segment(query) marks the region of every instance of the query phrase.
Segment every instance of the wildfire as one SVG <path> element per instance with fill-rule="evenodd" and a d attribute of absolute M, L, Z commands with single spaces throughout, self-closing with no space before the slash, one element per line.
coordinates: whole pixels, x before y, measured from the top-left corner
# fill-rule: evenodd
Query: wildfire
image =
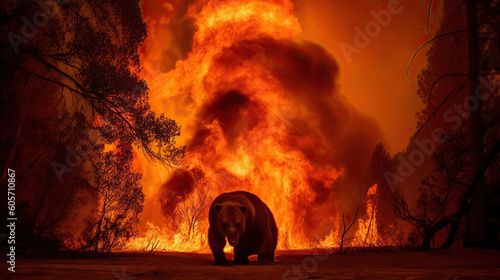
<path fill-rule="evenodd" d="M 376 246 L 383 245 L 378 234 L 377 222 L 376 201 L 377 196 L 378 192 L 378 187 L 376 184 L 370 188 L 367 193 L 366 211 L 366 215 L 367 219 L 358 219 L 358 230 L 356 233 L 356 246 Z"/>
<path fill-rule="evenodd" d="M 181 145 L 187 145 L 186 154 L 178 169 L 169 172 L 160 166 L 153 166 L 137 152 L 136 168 L 144 174 L 143 183 L 146 200 L 139 237 L 130 241 L 124 250 L 159 250 L 209 252 L 207 240 L 208 207 L 213 198 L 221 193 L 237 190 L 246 190 L 256 194 L 269 206 L 275 217 L 279 229 L 278 250 L 303 249 L 338 246 L 341 211 L 354 205 L 356 195 L 341 195 L 330 188 L 336 183 L 343 188 L 355 188 L 352 181 L 344 178 L 354 168 L 345 162 L 363 159 L 346 159 L 341 146 L 350 142 L 349 137 L 360 136 L 351 127 L 363 124 L 363 117 L 348 104 L 336 88 L 335 80 L 338 70 L 336 63 L 323 49 L 310 43 L 297 43 L 293 40 L 302 31 L 289 0 L 211 0 L 196 1 L 190 5 L 187 14 L 196 26 L 191 50 L 185 59 L 177 61 L 173 70 L 156 75 L 143 74 L 151 88 L 150 101 L 155 112 L 164 113 L 182 125 Z M 374 198 L 378 189 L 376 185 L 368 191 L 367 220 L 360 219 L 355 238 L 357 245 L 373 244 L 377 238 Z M 161 57 L 161 49 L 152 47 L 146 50 L 142 60 L 147 66 L 155 64 Z M 176 1 L 165 1 L 165 5 L 174 10 Z M 145 16 L 147 22 L 159 21 Z M 362 129 L 369 131 L 370 125 L 365 125 Z M 150 40 L 158 39 L 152 33 Z"/>

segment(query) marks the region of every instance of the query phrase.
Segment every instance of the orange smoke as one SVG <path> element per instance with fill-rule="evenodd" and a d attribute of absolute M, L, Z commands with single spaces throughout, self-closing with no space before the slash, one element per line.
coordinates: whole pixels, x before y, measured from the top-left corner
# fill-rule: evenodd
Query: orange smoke
<path fill-rule="evenodd" d="M 179 251 L 209 252 L 206 236 L 208 224 L 206 217 L 210 201 L 221 193 L 237 190 L 245 190 L 256 194 L 268 205 L 275 217 L 279 230 L 278 249 L 304 249 L 322 246 L 334 246 L 338 243 L 339 220 L 343 212 L 352 213 L 362 191 L 362 178 L 373 148 L 381 136 L 376 123 L 354 108 L 339 91 L 337 83 L 339 68 L 332 56 L 320 46 L 310 42 L 296 42 L 301 29 L 294 12 L 292 3 L 287 0 L 216 0 L 185 2 L 170 0 L 157 3 L 154 9 L 152 1 L 143 1 L 145 19 L 151 33 L 141 53 L 145 70 L 143 76 L 151 87 L 150 100 L 153 110 L 165 114 L 182 125 L 181 145 L 187 145 L 186 153 L 178 169 L 169 172 L 160 166 L 152 166 L 138 153 L 136 160 L 137 169 L 144 173 L 143 185 L 146 198 L 140 237 L 128 243 L 131 249 L 141 249 L 151 238 L 160 241 L 159 249 Z M 192 42 L 191 47 L 178 48 L 162 45 L 161 41 L 167 44 Z M 180 26 L 194 31 L 178 34 L 170 29 Z M 162 9 L 169 12 L 165 14 L 154 12 Z M 171 64 L 172 56 L 179 60 Z M 170 39 L 161 38 L 165 33 Z M 374 208 L 366 208 L 374 214 Z"/>

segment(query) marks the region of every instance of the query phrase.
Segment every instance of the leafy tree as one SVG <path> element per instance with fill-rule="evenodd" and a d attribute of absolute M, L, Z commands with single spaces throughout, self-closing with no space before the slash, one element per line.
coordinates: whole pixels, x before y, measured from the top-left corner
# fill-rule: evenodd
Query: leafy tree
<path fill-rule="evenodd" d="M 413 211 L 401 195 L 396 203 L 397 216 L 413 223 L 416 229 L 414 236 L 424 249 L 431 249 L 431 240 L 441 230 L 446 229 L 446 237 L 442 247 L 450 247 L 459 236 L 464 235 L 466 245 L 475 246 L 494 246 L 491 225 L 488 220 L 491 215 L 486 207 L 492 202 L 487 199 L 487 193 L 494 193 L 498 185 L 498 178 L 486 175 L 498 169 L 497 160 L 498 124 L 491 121 L 491 116 L 496 115 L 492 105 L 498 103 L 498 62 L 492 59 L 500 45 L 497 29 L 500 27 L 499 1 L 474 1 L 466 0 L 462 2 L 447 2 L 444 6 L 440 29 L 426 45 L 431 44 L 431 48 L 427 53 L 429 63 L 419 76 L 419 95 L 425 107 L 419 116 L 418 130 L 411 142 L 430 140 L 435 132 L 444 132 L 446 139 L 443 144 L 434 142 L 426 147 L 433 147 L 430 164 L 432 171 L 423 180 L 419 190 L 420 196 Z M 408 149 L 407 155 L 417 149 L 413 143 Z"/>
<path fill-rule="evenodd" d="M 1 37 L 10 41 L 2 43 L 2 52 L 9 72 L 20 75 L 27 74 L 33 77 L 59 86 L 65 98 L 73 98 L 74 102 L 65 104 L 65 108 L 71 112 L 78 111 L 89 115 L 95 127 L 100 129 L 102 138 L 108 143 L 116 142 L 121 137 L 132 138 L 148 157 L 168 166 L 176 164 L 178 159 L 184 152 L 184 147 L 175 147 L 174 137 L 180 134 L 180 129 L 175 122 L 162 115 L 158 117 L 149 109 L 147 84 L 139 76 L 139 48 L 146 35 L 146 27 L 142 20 L 138 1 L 93 1 L 87 0 L 51 2 L 52 5 L 41 6 L 36 2 L 24 0 L 4 3 L 2 14 L 10 20 L 2 27 Z M 40 13 L 45 15 L 46 23 L 37 25 Z"/>
<path fill-rule="evenodd" d="M 88 192 L 86 187 L 80 178 L 85 178 L 89 175 L 85 168 L 84 164 L 75 165 L 70 173 L 66 174 L 64 182 L 59 181 L 52 167 L 53 159 L 60 157 L 65 158 L 68 154 L 67 147 L 78 147 L 81 138 L 80 131 L 75 131 L 74 127 L 83 127 L 84 117 L 75 113 L 71 118 L 67 116 L 63 119 L 55 118 L 60 122 L 60 126 L 53 127 L 45 125 L 40 129 L 40 119 L 34 120 L 30 119 L 25 121 L 26 131 L 37 131 L 30 135 L 20 135 L 19 144 L 22 148 L 15 152 L 20 156 L 13 162 L 18 175 L 17 179 L 16 198 L 18 205 L 16 213 L 20 217 L 18 225 L 20 229 L 18 237 L 19 242 L 25 245 L 43 247 L 50 250 L 73 246 L 71 240 L 75 239 L 74 231 L 78 226 L 74 221 L 80 221 L 81 209 L 87 202 Z M 88 146 L 88 157 L 92 157 L 92 150 L 97 148 Z M 57 138 L 52 138 L 53 133 L 61 135 Z M 35 125 L 39 130 L 30 127 Z"/>
<path fill-rule="evenodd" d="M 101 253 L 105 252 L 109 252 L 117 247 L 126 239 L 135 234 L 135 226 L 139 223 L 138 214 L 143 211 L 144 196 L 140 182 L 142 174 L 132 171 L 131 166 L 131 160 L 133 156 L 128 144 L 121 144 L 118 148 L 116 153 L 112 151 L 102 153 L 99 157 L 102 161 L 93 163 L 95 187 L 92 187 L 95 201 L 97 207 L 93 211 L 92 217 L 86 220 L 86 228 L 82 235 L 83 243 L 82 249 Z"/>
<path fill-rule="evenodd" d="M 139 76 L 139 49 L 146 35 L 146 29 L 137 0 L 104 1 L 100 0 L 50 1 L 7 0 L 3 2 L 0 11 L 1 24 L 0 29 L 0 80 L 4 86 L 0 96 L 0 119 L 3 129 L 0 139 L 0 165 L 3 177 L 7 168 L 17 168 L 23 174 L 19 189 L 26 201 L 25 220 L 32 233 L 26 240 L 39 240 L 55 234 L 64 235 L 62 229 L 72 225 L 70 217 L 83 215 L 88 207 L 83 207 L 94 194 L 96 202 L 106 198 L 107 191 L 124 196 L 119 201 L 133 199 L 124 191 L 116 191 L 118 187 L 99 175 L 92 166 L 102 161 L 108 163 L 107 168 L 131 168 L 132 145 L 139 147 L 147 158 L 167 166 L 176 165 L 179 158 L 183 156 L 185 147 L 176 147 L 174 138 L 180 134 L 180 126 L 163 115 L 158 116 L 149 109 L 147 84 Z M 66 158 L 71 157 L 81 142 L 88 138 L 85 134 L 95 135 L 97 130 L 98 136 L 90 154 L 79 156 L 78 164 L 69 165 Z M 131 171 L 124 171 L 134 197 L 140 201 L 140 191 L 135 180 L 138 175 Z M 129 233 L 128 226 L 132 224 L 130 216 L 115 220 L 106 220 L 107 226 L 117 222 L 124 223 L 125 232 Z M 104 153 L 104 144 L 121 149 L 116 153 L 110 154 Z M 133 209 L 125 213 L 140 212 L 136 204 Z M 128 153 L 128 156 L 119 157 L 119 153 Z"/>

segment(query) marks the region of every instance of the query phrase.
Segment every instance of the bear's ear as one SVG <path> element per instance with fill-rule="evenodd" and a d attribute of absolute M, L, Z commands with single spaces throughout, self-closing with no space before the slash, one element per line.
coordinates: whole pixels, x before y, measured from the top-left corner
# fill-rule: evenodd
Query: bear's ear
<path fill-rule="evenodd" d="M 239 209 L 240 209 L 242 213 L 246 213 L 247 209 L 247 206 L 240 206 Z"/>
<path fill-rule="evenodd" d="M 218 212 L 222 209 L 223 205 L 220 204 L 216 204 L 215 207 L 217 212 Z"/>

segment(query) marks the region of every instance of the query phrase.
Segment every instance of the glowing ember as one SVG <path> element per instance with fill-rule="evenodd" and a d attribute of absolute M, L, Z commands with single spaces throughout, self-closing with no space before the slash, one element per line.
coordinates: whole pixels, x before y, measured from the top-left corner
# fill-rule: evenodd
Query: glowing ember
<path fill-rule="evenodd" d="M 151 103 L 154 110 L 167 115 L 182 125 L 182 143 L 187 145 L 186 154 L 179 169 L 169 172 L 160 166 L 153 167 L 137 152 L 136 165 L 138 170 L 144 173 L 143 183 L 146 201 L 142 220 L 148 222 L 140 228 L 140 237 L 130 241 L 125 250 L 146 250 L 155 244 L 157 250 L 209 252 L 207 240 L 207 222 L 208 204 L 220 193 L 238 190 L 245 190 L 256 194 L 269 206 L 276 219 L 279 231 L 278 250 L 337 246 L 339 241 L 340 219 L 342 211 L 349 213 L 357 203 L 358 173 L 364 170 L 379 131 L 375 125 L 349 104 L 336 87 L 337 64 L 325 50 L 311 43 L 297 43 L 293 41 L 301 30 L 290 2 L 285 0 L 252 1 L 248 0 L 208 1 L 196 1 L 189 7 L 188 14 L 194 21 L 197 28 L 193 38 L 193 47 L 186 59 L 177 61 L 174 70 L 154 77 L 144 74 L 151 88 Z M 359 219 L 358 245 L 375 244 L 377 237 L 374 197 L 378 189 L 374 185 L 368 193 L 367 220 Z M 159 49 L 151 48 L 143 56 L 146 65 L 152 65 L 161 55 Z"/>

